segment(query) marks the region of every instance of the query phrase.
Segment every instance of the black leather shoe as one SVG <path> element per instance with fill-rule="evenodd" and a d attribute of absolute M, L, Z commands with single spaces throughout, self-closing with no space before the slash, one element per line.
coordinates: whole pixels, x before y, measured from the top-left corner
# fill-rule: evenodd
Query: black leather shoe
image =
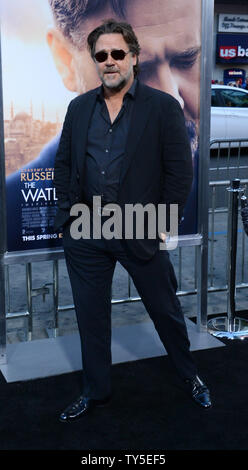
<path fill-rule="evenodd" d="M 110 397 L 105 398 L 107 399 L 98 400 L 89 398 L 82 395 L 78 398 L 78 399 L 66 408 L 61 414 L 59 418 L 60 422 L 70 422 L 78 420 L 90 411 L 96 407 L 101 407 L 105 406 L 109 403 L 110 399 Z"/>
<path fill-rule="evenodd" d="M 205 408 L 210 408 L 212 405 L 210 395 L 210 393 L 207 387 L 201 379 L 197 375 L 192 379 L 187 380 L 184 382 L 189 385 L 192 398 L 196 403 Z"/>

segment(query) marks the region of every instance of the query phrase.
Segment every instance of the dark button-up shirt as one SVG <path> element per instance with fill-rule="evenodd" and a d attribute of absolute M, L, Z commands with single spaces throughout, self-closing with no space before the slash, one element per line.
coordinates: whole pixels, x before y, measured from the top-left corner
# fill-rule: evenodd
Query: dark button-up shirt
<path fill-rule="evenodd" d="M 133 83 L 124 97 L 122 108 L 112 124 L 111 122 L 108 110 L 104 99 L 103 88 L 99 88 L 97 99 L 88 130 L 88 138 L 87 142 L 83 184 L 83 201 L 92 206 L 93 196 L 101 196 L 103 204 L 117 201 L 117 197 L 119 186 L 119 181 L 122 161 L 125 156 L 125 150 L 130 121 L 135 97 L 136 83 L 135 79 Z"/>

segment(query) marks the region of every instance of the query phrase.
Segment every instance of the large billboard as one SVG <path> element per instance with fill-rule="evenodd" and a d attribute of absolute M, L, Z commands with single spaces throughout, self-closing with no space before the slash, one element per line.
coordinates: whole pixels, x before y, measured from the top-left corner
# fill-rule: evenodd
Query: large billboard
<path fill-rule="evenodd" d="M 106 18 L 114 17 L 131 23 L 138 37 L 141 47 L 139 80 L 149 85 L 171 94 L 178 100 L 184 110 L 186 126 L 190 137 L 194 167 L 194 182 L 185 210 L 179 233 L 183 235 L 197 233 L 197 206 L 200 76 L 201 24 L 201 1 L 196 0 L 119 0 L 21 0 L 3 1 L 1 5 L 2 28 L 1 33 L 4 122 L 6 175 L 7 219 L 7 251 L 16 251 L 61 246 L 61 235 L 53 231 L 53 223 L 56 210 L 56 194 L 53 186 L 54 162 L 64 116 L 69 102 L 77 95 L 99 86 L 99 80 L 85 43 L 88 33 Z"/>

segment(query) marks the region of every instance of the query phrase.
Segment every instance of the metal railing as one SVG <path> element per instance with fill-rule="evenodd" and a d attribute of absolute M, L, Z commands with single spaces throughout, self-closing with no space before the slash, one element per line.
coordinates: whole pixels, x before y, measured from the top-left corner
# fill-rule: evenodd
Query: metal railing
<path fill-rule="evenodd" d="M 6 301 L 7 309 L 6 320 L 13 320 L 19 318 L 27 318 L 27 323 L 25 339 L 31 340 L 33 335 L 33 318 L 34 314 L 33 301 L 35 297 L 42 296 L 44 301 L 47 295 L 52 294 L 52 307 L 50 311 L 52 318 L 52 329 L 46 334 L 55 336 L 59 335 L 59 325 L 60 313 L 74 309 L 73 302 L 65 305 L 60 305 L 59 297 L 60 271 L 59 260 L 63 259 L 63 249 L 55 249 L 48 257 L 51 264 L 52 280 L 43 284 L 37 288 L 33 288 L 32 269 L 32 253 L 30 257 L 30 262 L 25 262 L 26 296 L 27 310 L 11 312 L 11 292 L 10 265 L 19 259 L 14 258 L 14 262 L 6 260 Z M 228 210 L 225 197 L 226 189 L 230 183 L 230 179 L 211 180 L 209 184 L 209 264 L 208 294 L 227 291 L 227 281 L 225 265 L 225 245 L 227 234 L 227 222 Z M 216 166 L 210 168 L 210 176 L 215 173 L 215 177 L 221 178 L 222 174 L 232 177 L 240 177 L 241 173 L 246 178 L 241 178 L 241 184 L 247 189 L 248 183 L 248 165 L 242 164 L 241 150 L 244 140 L 215 140 L 211 142 L 210 149 L 217 144 L 217 154 L 215 158 Z M 178 296 L 183 297 L 197 294 L 197 262 L 196 257 L 197 243 L 190 247 L 191 251 L 189 259 L 191 274 L 190 281 L 185 288 L 185 271 L 183 264 L 187 247 L 182 243 L 173 253 L 172 257 L 178 280 Z M 239 234 L 239 253 L 238 258 L 240 270 L 236 289 L 243 289 L 248 287 L 247 270 L 247 239 L 240 225 Z M 127 295 L 119 298 L 112 297 L 112 305 L 141 301 L 140 297 L 132 293 L 133 284 L 129 275 L 127 281 Z M 222 254 L 222 267 L 217 265 L 220 261 L 216 256 L 216 239 L 220 242 Z M 223 142 L 228 145 L 225 151 L 227 156 L 222 157 L 223 150 L 221 146 Z M 237 148 L 233 151 L 232 143 L 237 143 Z M 237 156 L 237 165 L 235 166 L 233 160 Z M 218 255 L 220 250 L 218 246 Z"/>
<path fill-rule="evenodd" d="M 212 165 L 209 171 L 210 174 L 209 193 L 209 278 L 208 293 L 219 292 L 223 292 L 227 290 L 226 253 L 228 218 L 228 194 L 227 189 L 230 185 L 230 179 L 239 178 L 242 186 L 247 194 L 248 178 L 248 139 L 216 139 L 211 141 L 210 148 L 210 153 L 214 148 L 215 155 L 212 154 Z M 247 242 L 240 217 L 239 216 L 238 237 L 239 241 L 238 248 L 238 274 L 236 286 L 237 290 L 248 288 L 247 257 Z M 225 260 L 223 263 L 225 274 L 222 279 L 221 283 L 215 280 L 219 277 L 216 273 L 216 240 L 222 236 L 221 243 L 225 245 Z"/>
<path fill-rule="evenodd" d="M 227 225 L 228 209 L 224 207 L 220 208 L 215 208 L 216 190 L 220 188 L 225 192 L 231 181 L 225 180 L 216 182 L 216 181 L 210 182 L 210 186 L 211 194 L 210 200 L 212 201 L 212 206 L 209 210 L 210 219 L 209 242 L 209 283 L 208 292 L 226 290 L 227 286 L 228 285 L 224 284 L 218 286 L 214 285 L 214 274 L 215 266 L 214 262 L 215 256 L 215 242 L 214 235 L 219 232 L 216 226 L 216 218 L 223 216 L 222 218 L 221 225 Z M 242 224 L 240 223 L 239 231 L 241 238 L 239 250 L 240 250 L 240 259 L 239 264 L 241 268 L 241 278 L 239 284 L 235 287 L 240 288 L 248 287 L 248 283 L 245 279 L 245 259 L 247 248 L 245 233 L 242 228 Z M 247 193 L 248 179 L 241 179 L 241 183 L 244 188 Z M 222 235 L 227 236 L 227 231 L 223 231 Z"/>
<path fill-rule="evenodd" d="M 47 282 L 36 288 L 33 287 L 33 265 L 39 262 L 31 262 L 25 263 L 25 280 L 26 302 L 27 306 L 26 310 L 20 311 L 11 311 L 11 293 L 15 293 L 11 286 L 11 277 L 15 275 L 10 272 L 12 266 L 16 268 L 16 264 L 11 262 L 5 266 L 6 302 L 6 320 L 26 319 L 26 327 L 25 340 L 32 340 L 33 334 L 33 318 L 35 313 L 33 305 L 33 299 L 42 296 L 44 301 L 47 295 L 51 295 L 52 299 L 52 307 L 49 313 L 52 317 L 53 331 L 47 329 L 47 335 L 55 337 L 59 335 L 59 320 L 60 314 L 67 311 L 74 310 L 74 304 L 70 303 L 62 305 L 59 302 L 60 269 L 64 277 L 65 273 L 65 266 L 60 266 L 61 258 L 63 261 L 63 254 L 62 250 L 58 259 L 54 259 L 50 261 L 51 265 L 51 270 L 53 278 L 51 282 Z M 194 288 L 190 290 L 182 287 L 184 246 L 180 246 L 176 251 L 178 252 L 178 271 L 177 275 L 178 279 L 178 295 L 181 296 L 196 294 L 196 258 L 194 264 L 195 268 L 194 275 Z M 112 305 L 116 305 L 121 304 L 140 301 L 141 299 L 137 293 L 131 293 L 134 288 L 131 277 L 127 274 L 127 283 L 126 287 L 127 295 L 116 298 L 112 296 Z M 46 273 L 43 269 L 43 274 L 45 277 Z M 196 248 L 192 246 L 192 251 Z M 68 277 L 68 286 L 70 285 Z"/>

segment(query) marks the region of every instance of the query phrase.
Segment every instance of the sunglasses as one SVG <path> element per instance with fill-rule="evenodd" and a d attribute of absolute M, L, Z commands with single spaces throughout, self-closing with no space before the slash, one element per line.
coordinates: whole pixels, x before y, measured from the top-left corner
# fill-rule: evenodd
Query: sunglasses
<path fill-rule="evenodd" d="M 97 62 L 101 63 L 106 61 L 109 55 L 110 54 L 113 59 L 116 60 L 124 60 L 125 56 L 131 51 L 125 52 L 124 50 L 120 49 L 115 49 L 117 50 L 113 50 L 109 53 L 105 51 L 100 51 L 95 54 L 94 57 Z"/>

